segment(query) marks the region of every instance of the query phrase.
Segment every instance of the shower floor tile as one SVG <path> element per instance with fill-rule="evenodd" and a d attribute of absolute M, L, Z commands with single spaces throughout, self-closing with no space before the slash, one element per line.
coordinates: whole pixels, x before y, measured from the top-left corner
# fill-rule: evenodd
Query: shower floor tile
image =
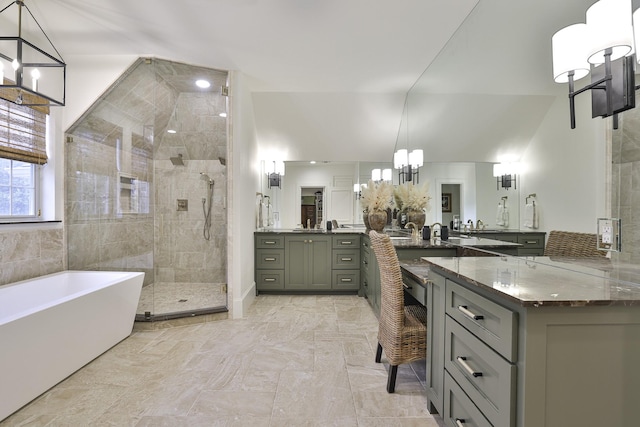
<path fill-rule="evenodd" d="M 154 315 L 210 308 L 227 307 L 227 294 L 222 292 L 223 283 L 201 283 L 157 282 L 143 287 L 137 311 L 138 314 L 143 314 L 148 311 Z"/>

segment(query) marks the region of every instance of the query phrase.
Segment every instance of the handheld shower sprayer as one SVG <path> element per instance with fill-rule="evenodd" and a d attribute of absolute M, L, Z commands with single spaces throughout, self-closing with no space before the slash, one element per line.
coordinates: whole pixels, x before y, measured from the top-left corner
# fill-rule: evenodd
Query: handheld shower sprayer
<path fill-rule="evenodd" d="M 207 181 L 209 185 L 208 197 L 202 199 L 203 212 L 204 216 L 204 222 L 203 235 L 206 240 L 210 240 L 211 217 L 212 201 L 213 192 L 214 184 L 214 180 L 207 174 L 200 171 L 201 179 Z M 207 204 L 207 199 L 208 201 L 208 207 Z"/>
<path fill-rule="evenodd" d="M 214 180 L 207 174 L 203 172 L 200 172 L 201 178 L 202 179 L 206 181 L 208 181 L 209 185 L 212 186 L 214 185 Z"/>

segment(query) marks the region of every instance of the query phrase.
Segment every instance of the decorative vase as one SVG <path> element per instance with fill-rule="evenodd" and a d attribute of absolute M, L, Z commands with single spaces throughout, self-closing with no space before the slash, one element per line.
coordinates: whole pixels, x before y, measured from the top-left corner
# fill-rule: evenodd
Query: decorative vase
<path fill-rule="evenodd" d="M 383 232 L 384 228 L 387 223 L 387 212 L 379 210 L 369 211 L 368 219 L 370 228 L 378 232 Z"/>
<path fill-rule="evenodd" d="M 368 217 L 369 213 L 368 209 L 364 209 L 366 210 L 363 210 L 363 221 L 365 226 L 367 230 L 371 229 L 369 222 L 369 218 Z"/>
<path fill-rule="evenodd" d="M 417 232 L 420 233 L 423 227 L 425 222 L 426 216 L 425 212 L 421 210 L 407 210 L 407 221 L 415 224 Z"/>

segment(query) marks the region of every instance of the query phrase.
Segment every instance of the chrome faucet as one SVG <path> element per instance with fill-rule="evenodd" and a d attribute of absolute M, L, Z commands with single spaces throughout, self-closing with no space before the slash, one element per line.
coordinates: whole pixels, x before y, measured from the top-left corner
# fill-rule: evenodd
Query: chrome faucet
<path fill-rule="evenodd" d="M 482 220 L 478 219 L 476 223 L 476 230 L 482 230 L 486 227 L 485 226 Z"/>
<path fill-rule="evenodd" d="M 442 228 L 442 224 L 438 222 L 431 224 L 431 239 L 433 239 L 436 237 L 440 236 L 440 235 Z M 436 233 L 435 227 L 438 226 L 440 233 Z"/>
<path fill-rule="evenodd" d="M 470 225 L 469 226 L 470 231 L 473 231 L 474 229 L 474 225 L 472 220 L 470 219 L 466 222 Z"/>

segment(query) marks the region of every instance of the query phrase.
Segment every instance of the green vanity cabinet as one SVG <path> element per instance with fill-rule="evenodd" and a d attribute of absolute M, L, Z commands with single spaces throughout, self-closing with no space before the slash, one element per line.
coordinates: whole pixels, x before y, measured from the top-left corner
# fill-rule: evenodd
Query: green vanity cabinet
<path fill-rule="evenodd" d="M 257 291 L 279 291 L 284 290 L 285 244 L 283 235 L 269 234 L 258 234 L 255 239 L 255 278 Z"/>
<path fill-rule="evenodd" d="M 319 234 L 285 235 L 285 290 L 298 291 L 329 291 L 332 287 L 332 236 L 323 235 Z"/>
<path fill-rule="evenodd" d="M 332 236 L 332 289 L 336 291 L 358 291 L 360 287 L 360 235 L 352 234 L 354 235 L 336 235 Z"/>
<path fill-rule="evenodd" d="M 477 232 L 463 233 L 473 237 L 477 237 L 521 244 L 514 253 L 505 250 L 499 251 L 509 255 L 526 256 L 543 256 L 545 245 L 545 232 L 531 231 L 519 231 L 509 232 L 475 231 Z"/>
<path fill-rule="evenodd" d="M 362 235 L 361 240 L 361 289 L 365 297 L 373 309 L 375 314 L 379 316 L 380 308 L 380 287 L 379 266 L 368 235 Z"/>
<path fill-rule="evenodd" d="M 427 316 L 427 354 L 426 369 L 427 403 L 429 412 L 434 414 L 434 410 L 443 415 L 444 401 L 444 351 L 445 344 L 444 323 L 445 319 L 444 315 L 445 305 L 445 280 L 442 276 L 434 274 L 429 274 L 429 284 L 426 288 L 427 296 L 426 300 Z"/>

